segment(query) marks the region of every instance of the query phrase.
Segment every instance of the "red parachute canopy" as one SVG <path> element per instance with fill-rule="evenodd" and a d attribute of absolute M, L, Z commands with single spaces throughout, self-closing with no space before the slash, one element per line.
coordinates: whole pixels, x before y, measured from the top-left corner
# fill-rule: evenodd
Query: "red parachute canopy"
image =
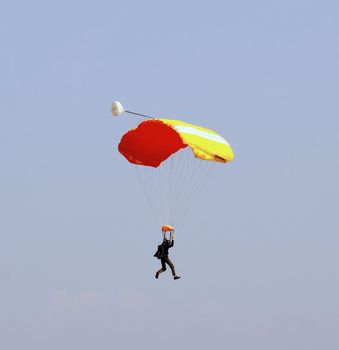
<path fill-rule="evenodd" d="M 172 154 L 183 148 L 188 147 L 183 142 L 178 133 L 171 127 L 158 120 L 150 120 L 142 123 L 136 128 L 129 131 L 122 137 L 118 147 L 120 153 L 130 162 L 135 164 L 148 166 L 157 167 Z"/>

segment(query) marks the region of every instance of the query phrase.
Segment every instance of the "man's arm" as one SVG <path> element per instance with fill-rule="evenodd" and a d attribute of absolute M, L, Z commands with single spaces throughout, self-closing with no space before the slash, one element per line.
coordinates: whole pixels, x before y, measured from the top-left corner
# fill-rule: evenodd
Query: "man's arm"
<path fill-rule="evenodd" d="M 171 243 L 169 247 L 173 247 L 174 245 L 174 233 L 172 236 Z"/>

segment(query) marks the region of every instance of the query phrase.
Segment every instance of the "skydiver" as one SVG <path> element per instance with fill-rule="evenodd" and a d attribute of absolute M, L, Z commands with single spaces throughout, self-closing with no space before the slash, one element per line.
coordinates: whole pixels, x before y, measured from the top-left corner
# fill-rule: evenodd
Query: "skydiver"
<path fill-rule="evenodd" d="M 181 277 L 176 275 L 175 268 L 173 264 L 169 258 L 169 254 L 168 252 L 169 248 L 173 247 L 174 243 L 174 234 L 169 241 L 169 239 L 168 239 L 164 236 L 163 242 L 159 245 L 157 251 L 154 255 L 154 257 L 156 257 L 161 260 L 161 269 L 160 269 L 156 272 L 155 276 L 156 280 L 162 272 L 166 271 L 166 263 L 171 269 L 174 280 L 181 278 Z"/>

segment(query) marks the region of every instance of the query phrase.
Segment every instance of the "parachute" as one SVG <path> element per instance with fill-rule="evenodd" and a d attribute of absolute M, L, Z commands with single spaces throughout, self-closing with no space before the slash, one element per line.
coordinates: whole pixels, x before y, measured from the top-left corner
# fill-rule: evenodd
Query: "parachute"
<path fill-rule="evenodd" d="M 139 165 L 157 167 L 170 156 L 176 152 L 188 146 L 191 148 L 196 158 L 212 161 L 225 163 L 233 160 L 233 152 L 227 141 L 214 131 L 177 120 L 157 119 L 143 121 L 137 128 L 131 130 L 124 135 L 119 144 L 119 150 L 129 162 Z"/>
<path fill-rule="evenodd" d="M 210 173 L 217 163 L 229 163 L 234 156 L 231 146 L 221 135 L 209 129 L 178 120 L 156 118 L 140 115 L 150 119 L 144 121 L 123 135 L 118 146 L 119 151 L 135 169 L 151 206 L 155 214 L 159 219 L 161 224 L 168 223 L 162 226 L 162 231 L 173 231 L 173 226 L 177 225 L 200 193 L 209 178 Z M 124 110 L 120 103 L 116 102 L 112 104 L 112 115 L 119 115 L 123 112 L 141 115 L 137 113 Z"/>

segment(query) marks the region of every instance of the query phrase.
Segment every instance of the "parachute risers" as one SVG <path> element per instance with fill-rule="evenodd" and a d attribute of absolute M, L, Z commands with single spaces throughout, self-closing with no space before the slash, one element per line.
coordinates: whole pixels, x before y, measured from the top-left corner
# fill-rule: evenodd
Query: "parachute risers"
<path fill-rule="evenodd" d="M 171 233 L 170 234 L 169 238 L 171 242 L 173 240 L 174 236 L 174 228 L 172 226 L 168 225 L 162 225 L 162 229 L 163 239 L 167 239 L 167 232 Z"/>

